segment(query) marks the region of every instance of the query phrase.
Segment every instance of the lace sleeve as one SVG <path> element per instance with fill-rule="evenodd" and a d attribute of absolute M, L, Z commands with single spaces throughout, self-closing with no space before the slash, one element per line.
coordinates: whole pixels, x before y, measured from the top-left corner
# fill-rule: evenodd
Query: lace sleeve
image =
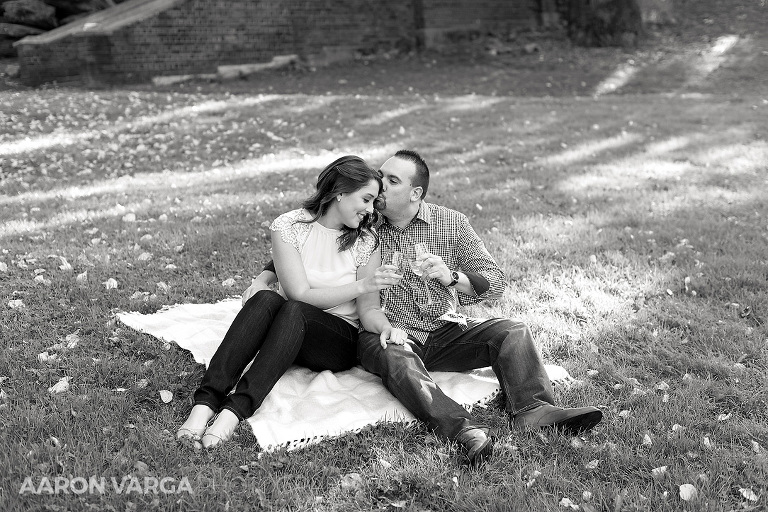
<path fill-rule="evenodd" d="M 279 232 L 283 241 L 294 247 L 300 252 L 310 230 L 310 225 L 303 222 L 297 222 L 300 220 L 308 220 L 307 213 L 305 210 L 295 210 L 282 214 L 270 224 L 270 230 Z"/>
<path fill-rule="evenodd" d="M 364 234 L 356 241 L 351 250 L 355 261 L 355 265 L 358 267 L 366 265 L 375 249 L 375 238 L 369 234 Z"/>

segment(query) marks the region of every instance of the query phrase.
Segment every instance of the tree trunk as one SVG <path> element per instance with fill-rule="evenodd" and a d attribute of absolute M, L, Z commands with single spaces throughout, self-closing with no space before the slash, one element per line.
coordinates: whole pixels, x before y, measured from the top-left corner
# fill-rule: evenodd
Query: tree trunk
<path fill-rule="evenodd" d="M 643 24 L 641 11 L 637 0 L 570 0 L 568 12 L 568 34 L 575 43 L 587 46 L 635 46 L 643 33 Z"/>

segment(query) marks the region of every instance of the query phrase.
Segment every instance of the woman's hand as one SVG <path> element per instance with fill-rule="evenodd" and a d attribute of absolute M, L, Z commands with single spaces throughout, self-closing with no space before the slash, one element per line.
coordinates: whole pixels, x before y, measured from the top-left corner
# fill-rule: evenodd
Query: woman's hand
<path fill-rule="evenodd" d="M 242 297 L 242 306 L 254 295 L 259 291 L 264 290 L 269 290 L 271 289 L 268 282 L 267 277 L 261 277 L 265 274 L 263 272 L 261 275 L 253 279 L 251 285 L 243 292 Z"/>
<path fill-rule="evenodd" d="M 376 269 L 374 275 L 368 277 L 363 280 L 363 286 L 365 290 L 365 293 L 371 293 L 397 285 L 403 277 L 401 274 L 397 274 L 398 267 L 391 265 L 382 265 Z"/>
<path fill-rule="evenodd" d="M 388 324 L 382 331 L 380 335 L 380 342 L 383 349 L 387 349 L 387 344 L 404 345 L 404 344 L 408 337 L 408 334 L 403 330 L 399 328 L 395 328 Z"/>

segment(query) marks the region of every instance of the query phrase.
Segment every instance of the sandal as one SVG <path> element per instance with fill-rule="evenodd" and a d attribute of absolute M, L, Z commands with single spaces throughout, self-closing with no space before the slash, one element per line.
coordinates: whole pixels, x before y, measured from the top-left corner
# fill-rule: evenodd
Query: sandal
<path fill-rule="evenodd" d="M 187 419 L 177 432 L 176 439 L 188 439 L 199 442 L 204 434 L 208 424 L 215 414 L 207 405 L 198 404 L 193 407 L 192 411 Z"/>
<path fill-rule="evenodd" d="M 240 422 L 239 418 L 231 410 L 223 409 L 216 419 L 205 431 L 201 439 L 202 446 L 207 449 L 211 449 L 219 446 L 231 438 Z"/>

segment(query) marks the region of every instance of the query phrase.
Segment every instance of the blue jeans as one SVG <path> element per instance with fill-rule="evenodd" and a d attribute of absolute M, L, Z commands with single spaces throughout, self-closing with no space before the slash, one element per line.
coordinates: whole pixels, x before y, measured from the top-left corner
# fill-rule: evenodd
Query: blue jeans
<path fill-rule="evenodd" d="M 340 318 L 307 303 L 287 300 L 271 290 L 262 290 L 249 299 L 237 315 L 212 359 L 194 396 L 194 404 L 205 404 L 217 413 L 222 409 L 229 409 L 241 420 L 250 417 L 258 408 L 279 379 L 292 364 L 304 366 L 314 371 L 330 370 L 335 372 L 349 369 L 357 365 L 356 354 L 357 328 Z M 241 373 L 253 359 L 253 363 L 246 373 Z"/>
<path fill-rule="evenodd" d="M 437 433 L 454 440 L 466 430 L 485 427 L 476 422 L 468 411 L 445 394 L 430 377 L 429 371 L 464 371 L 491 366 L 507 398 L 506 411 L 512 415 L 531 409 L 539 405 L 554 403 L 552 386 L 528 328 L 524 323 L 504 319 L 480 320 L 469 319 L 467 329 L 451 323 L 431 333 L 423 346 L 411 338 L 402 346 L 389 344 L 385 350 L 381 347 L 378 334 L 361 331 L 358 343 L 358 358 L 365 369 L 381 377 L 384 385 L 405 407 Z"/>

